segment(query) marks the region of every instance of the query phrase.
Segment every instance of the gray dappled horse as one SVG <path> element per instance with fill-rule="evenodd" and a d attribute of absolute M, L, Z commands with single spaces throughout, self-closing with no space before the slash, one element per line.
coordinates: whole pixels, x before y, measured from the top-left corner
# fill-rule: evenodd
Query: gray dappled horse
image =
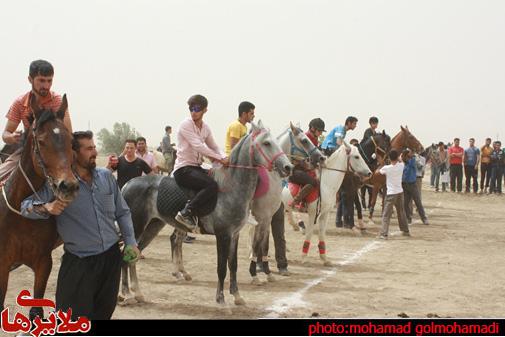
<path fill-rule="evenodd" d="M 240 296 L 237 283 L 237 251 L 239 232 L 244 225 L 249 211 L 250 204 L 256 189 L 258 178 L 257 167 L 262 166 L 270 170 L 275 169 L 285 174 L 290 174 L 293 167 L 288 158 L 281 150 L 267 129 L 259 121 L 258 126 L 252 124 L 251 132 L 240 141 L 232 150 L 229 167 L 214 170 L 214 177 L 218 183 L 219 189 L 216 207 L 211 213 L 198 219 L 202 233 L 215 235 L 217 248 L 217 265 L 218 281 L 216 299 L 218 303 L 224 304 L 224 297 L 223 290 L 228 264 L 230 271 L 230 293 L 235 297 L 235 304 L 240 305 L 246 303 Z M 175 220 L 176 210 L 169 215 L 162 215 L 157 206 L 158 190 L 163 177 L 148 175 L 133 179 L 124 186 L 122 192 L 131 210 L 135 233 L 140 250 L 144 249 L 167 223 L 178 229 L 182 229 L 179 223 Z M 122 273 L 122 296 L 127 304 L 132 301 L 128 285 L 128 270 L 132 280 L 132 290 L 137 301 L 143 301 L 136 272 L 136 263 L 123 266 Z M 186 278 L 191 278 L 184 270 L 180 270 Z M 178 258 L 182 262 L 182 249 Z"/>
<path fill-rule="evenodd" d="M 268 265 L 268 252 L 270 225 L 275 226 L 284 226 L 284 207 L 281 202 L 282 190 L 282 177 L 276 172 L 268 172 L 269 184 L 269 189 L 267 193 L 260 197 L 254 199 L 251 207 L 252 213 L 258 224 L 255 226 L 251 226 L 250 236 L 251 248 L 250 257 L 251 261 L 249 270 L 254 284 L 260 285 L 264 283 L 257 278 L 256 266 L 257 262 L 261 262 L 263 272 L 266 274 L 269 281 L 274 281 Z M 277 137 L 277 141 L 282 150 L 292 159 L 297 160 L 309 160 L 312 166 L 316 167 L 324 162 L 325 158 L 320 151 L 305 134 L 301 129 L 294 126 L 290 122 L 290 126 L 287 130 Z M 275 221 L 280 223 L 273 223 Z"/>

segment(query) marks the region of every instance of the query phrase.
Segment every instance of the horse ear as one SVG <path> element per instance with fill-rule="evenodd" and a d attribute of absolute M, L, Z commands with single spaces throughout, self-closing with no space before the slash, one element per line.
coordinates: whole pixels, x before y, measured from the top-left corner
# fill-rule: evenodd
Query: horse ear
<path fill-rule="evenodd" d="M 295 136 L 297 136 L 299 132 L 299 129 L 293 125 L 291 121 L 290 122 L 290 128 L 292 132 Z"/>
<path fill-rule="evenodd" d="M 56 113 L 56 117 L 59 119 L 63 120 L 66 112 L 68 108 L 68 103 L 67 99 L 66 94 L 64 94 L 62 100 L 62 102 L 57 112 Z"/>
<path fill-rule="evenodd" d="M 402 125 L 400 126 L 402 131 L 405 131 L 405 129 Z"/>
<path fill-rule="evenodd" d="M 30 98 L 30 106 L 33 113 L 33 115 L 36 121 L 39 118 L 42 111 L 39 107 L 36 102 L 36 99 L 34 95 L 33 94 Z"/>
<path fill-rule="evenodd" d="M 254 132 L 255 132 L 259 130 L 259 127 L 253 122 L 251 122 L 251 131 Z"/>
<path fill-rule="evenodd" d="M 386 136 L 385 129 L 383 129 L 382 133 L 385 137 Z"/>
<path fill-rule="evenodd" d="M 261 119 L 258 121 L 258 128 L 263 129 L 264 129 L 264 126 Z"/>

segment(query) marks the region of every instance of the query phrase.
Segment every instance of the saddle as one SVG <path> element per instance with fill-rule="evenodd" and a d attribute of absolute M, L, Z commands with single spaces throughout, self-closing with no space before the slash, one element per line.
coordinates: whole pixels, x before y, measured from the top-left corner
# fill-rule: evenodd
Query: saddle
<path fill-rule="evenodd" d="M 319 196 L 319 187 L 316 187 L 298 204 L 294 206 L 297 208 L 301 211 L 305 211 L 308 203 L 311 203 L 317 200 Z M 291 182 L 288 182 L 288 188 L 292 196 L 295 197 L 299 192 L 305 185 Z M 316 172 L 313 170 L 307 172 L 311 177 L 315 178 L 317 177 Z"/>
<path fill-rule="evenodd" d="M 188 200 L 192 199 L 196 194 L 196 192 L 190 189 L 179 186 L 173 177 L 167 177 L 162 178 L 158 189 L 157 206 L 160 215 L 168 217 L 175 217 L 179 211 L 184 208 Z M 202 209 L 195 210 L 195 215 L 201 217 L 209 214 L 215 209 L 215 203 L 210 203 L 205 205 Z"/>

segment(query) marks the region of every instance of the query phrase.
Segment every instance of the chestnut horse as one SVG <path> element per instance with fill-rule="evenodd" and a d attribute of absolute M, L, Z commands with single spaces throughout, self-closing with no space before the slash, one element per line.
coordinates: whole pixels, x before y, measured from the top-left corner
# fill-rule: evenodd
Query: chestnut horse
<path fill-rule="evenodd" d="M 398 134 L 393 137 L 391 141 L 391 148 L 401 152 L 407 148 L 412 150 L 417 153 L 423 152 L 423 147 L 417 139 L 409 130 L 407 126 L 400 126 L 401 130 Z M 367 183 L 368 184 L 373 186 L 372 195 L 371 200 L 369 206 L 369 219 L 372 220 L 374 209 L 379 191 L 383 192 L 382 194 L 384 198 L 385 193 L 386 179 L 384 175 L 381 175 L 377 169 Z"/>
<path fill-rule="evenodd" d="M 35 277 L 33 298 L 43 298 L 48 278 L 52 268 L 52 251 L 57 245 L 58 237 L 54 217 L 47 220 L 31 220 L 20 216 L 20 205 L 23 200 L 41 188 L 46 181 L 52 188 L 56 197 L 62 200 L 71 201 L 75 196 L 79 185 L 71 169 L 73 155 L 71 145 L 72 135 L 63 124 L 63 117 L 67 108 L 66 96 L 64 95 L 62 104 L 57 112 L 39 109 L 32 98 L 31 104 L 34 119 L 25 135 L 20 161 L 4 185 L 0 187 L 2 195 L 0 199 L 0 311 L 3 310 L 10 271 L 23 263 L 34 271 Z M 43 309 L 39 307 L 30 309 L 30 318 L 33 319 L 37 316 L 43 316 Z"/>

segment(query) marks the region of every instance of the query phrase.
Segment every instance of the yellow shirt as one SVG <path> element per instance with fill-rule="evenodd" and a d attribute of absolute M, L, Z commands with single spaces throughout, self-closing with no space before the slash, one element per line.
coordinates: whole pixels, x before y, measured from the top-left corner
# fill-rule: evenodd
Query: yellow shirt
<path fill-rule="evenodd" d="M 490 163 L 491 155 L 492 151 L 493 153 L 493 148 L 490 146 L 484 146 L 482 147 L 481 148 L 481 163 Z"/>
<path fill-rule="evenodd" d="M 227 129 L 225 143 L 225 150 L 226 156 L 230 155 L 232 149 L 231 144 L 231 138 L 241 139 L 242 137 L 246 135 L 247 131 L 247 127 L 241 123 L 240 122 L 239 120 L 236 120 L 230 124 Z"/>

